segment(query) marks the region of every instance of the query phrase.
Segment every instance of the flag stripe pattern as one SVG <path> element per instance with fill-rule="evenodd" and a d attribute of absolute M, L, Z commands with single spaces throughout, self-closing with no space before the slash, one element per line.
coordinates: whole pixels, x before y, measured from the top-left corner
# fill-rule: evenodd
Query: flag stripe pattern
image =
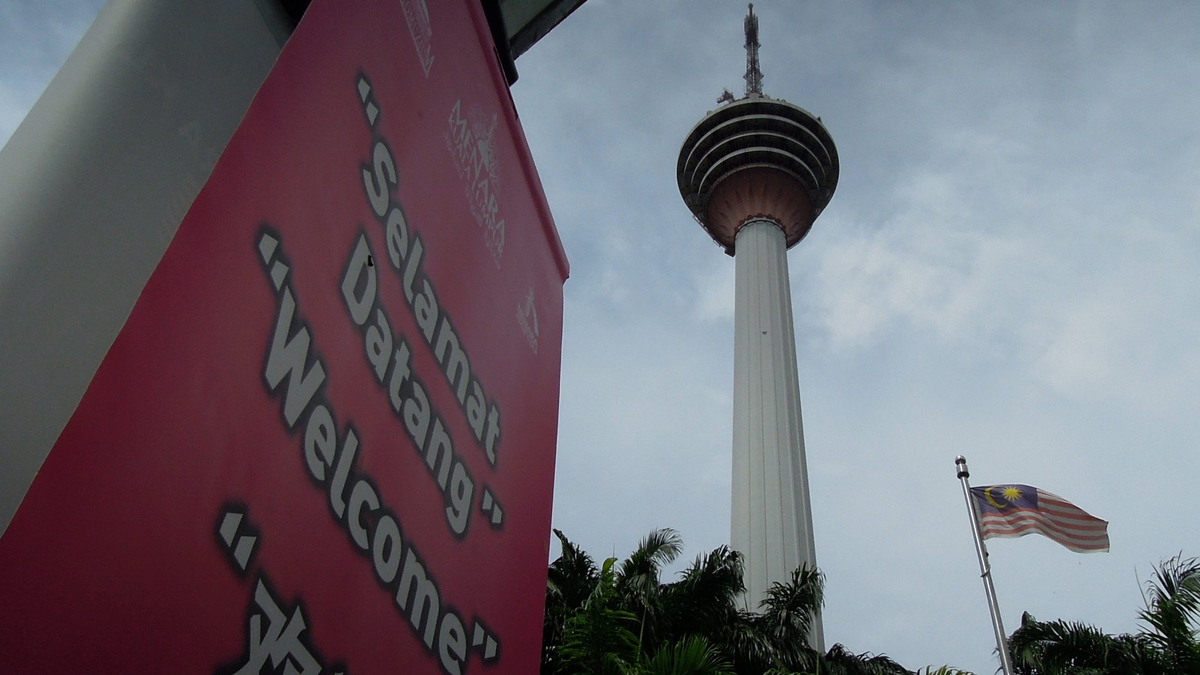
<path fill-rule="evenodd" d="M 1059 496 L 1025 485 L 1012 484 L 974 487 L 971 490 L 980 520 L 982 538 L 1013 538 L 1035 533 L 1045 536 L 1075 552 L 1106 552 L 1110 549 L 1106 521 L 1096 518 Z"/>

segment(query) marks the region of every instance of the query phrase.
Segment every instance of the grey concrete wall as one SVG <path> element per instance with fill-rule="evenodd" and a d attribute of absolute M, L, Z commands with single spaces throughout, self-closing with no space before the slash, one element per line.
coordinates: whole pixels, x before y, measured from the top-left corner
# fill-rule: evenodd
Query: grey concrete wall
<path fill-rule="evenodd" d="M 27 489 L 75 408 L 187 211 L 274 62 L 290 26 L 268 0 L 111 0 L 0 154 L 0 531 L 6 529 Z"/>

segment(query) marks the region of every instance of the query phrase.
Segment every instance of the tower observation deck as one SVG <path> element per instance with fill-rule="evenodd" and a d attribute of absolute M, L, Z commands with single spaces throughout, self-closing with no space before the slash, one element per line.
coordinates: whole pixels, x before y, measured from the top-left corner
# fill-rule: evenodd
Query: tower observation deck
<path fill-rule="evenodd" d="M 831 199 L 838 180 L 839 161 L 832 137 L 818 118 L 798 106 L 764 95 L 758 57 L 758 23 L 751 4 L 745 23 L 747 57 L 746 94 L 737 100 L 728 95 L 691 130 L 682 146 L 677 165 L 677 181 L 683 199 L 699 224 L 735 261 L 735 366 L 731 546 L 745 557 L 746 605 L 755 610 L 772 583 L 786 581 L 800 565 L 816 566 L 815 551 L 802 424 L 790 288 L 786 252 L 809 232 L 814 221 Z M 824 648 L 819 616 L 809 637 L 814 648 Z"/>

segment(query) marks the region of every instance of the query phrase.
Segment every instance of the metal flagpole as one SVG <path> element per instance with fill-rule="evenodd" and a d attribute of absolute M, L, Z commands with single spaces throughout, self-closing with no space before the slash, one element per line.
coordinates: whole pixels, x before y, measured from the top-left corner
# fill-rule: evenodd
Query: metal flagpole
<path fill-rule="evenodd" d="M 981 573 L 987 596 L 998 650 L 1004 675 L 1013 675 L 1013 670 L 991 574 L 987 551 L 981 533 L 978 511 L 973 501 L 969 481 L 969 473 L 965 457 L 961 456 L 956 457 L 957 476 L 960 480 L 971 520 Z"/>

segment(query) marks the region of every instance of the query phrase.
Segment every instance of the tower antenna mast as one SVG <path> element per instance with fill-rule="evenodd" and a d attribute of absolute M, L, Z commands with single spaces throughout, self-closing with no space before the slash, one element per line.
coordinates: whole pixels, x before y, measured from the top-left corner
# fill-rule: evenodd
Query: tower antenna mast
<path fill-rule="evenodd" d="M 747 68 L 744 78 L 746 83 L 745 92 L 746 97 L 752 94 L 761 95 L 763 75 L 760 69 L 759 60 L 758 19 L 753 12 L 753 4 L 749 3 L 749 12 L 744 21 L 745 39 L 745 46 L 747 53 Z"/>

